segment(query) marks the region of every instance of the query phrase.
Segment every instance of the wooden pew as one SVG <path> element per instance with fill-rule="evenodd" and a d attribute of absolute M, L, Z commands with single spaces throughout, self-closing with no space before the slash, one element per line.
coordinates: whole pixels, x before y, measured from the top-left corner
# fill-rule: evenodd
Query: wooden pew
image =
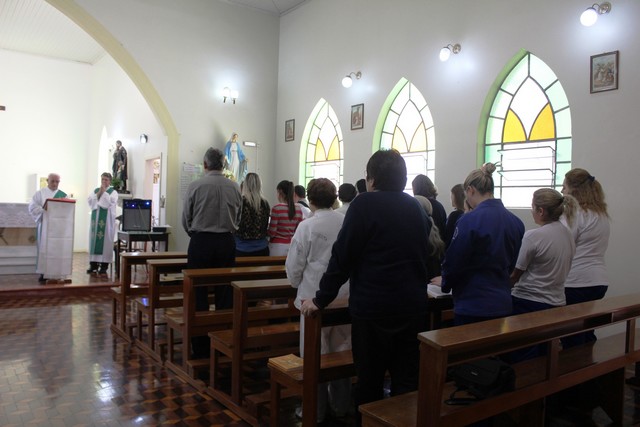
<path fill-rule="evenodd" d="M 181 312 L 166 314 L 168 330 L 168 352 L 165 364 L 169 369 L 198 389 L 204 389 L 204 383 L 195 378 L 197 369 L 201 366 L 209 367 L 209 360 L 191 360 L 190 355 L 190 342 L 192 337 L 206 335 L 210 332 L 223 329 L 228 329 L 232 326 L 233 314 L 233 309 L 195 312 L 195 288 L 201 286 L 208 286 L 229 285 L 232 281 L 274 279 L 286 278 L 286 273 L 284 265 L 263 266 L 222 268 L 202 269 L 189 269 L 183 270 L 183 303 Z M 181 335 L 182 345 L 182 357 L 179 363 L 175 360 L 176 331 Z"/>
<path fill-rule="evenodd" d="M 120 255 L 121 264 L 120 273 L 120 285 L 116 287 L 111 288 L 112 304 L 112 323 L 110 328 L 113 333 L 128 342 L 133 340 L 132 329 L 135 324 L 127 322 L 128 303 L 130 302 L 132 297 L 147 294 L 147 284 L 132 284 L 132 267 L 146 264 L 148 260 L 179 258 L 186 258 L 186 252 L 125 252 Z"/>
<path fill-rule="evenodd" d="M 164 274 L 181 273 L 183 269 L 187 268 L 187 258 L 177 258 L 175 259 L 161 259 L 149 260 L 147 264 L 149 272 L 149 287 L 145 289 L 146 293 L 142 293 L 135 299 L 137 324 L 137 338 L 135 345 L 155 360 L 161 363 L 164 359 L 164 353 L 155 347 L 155 327 L 157 326 L 155 312 L 156 310 L 182 306 L 182 284 L 170 286 L 160 286 L 160 276 Z M 250 257 L 237 257 L 235 266 L 284 265 L 287 257 L 254 256 Z M 147 326 L 147 339 L 143 342 L 143 326 Z M 147 319 L 147 324 L 142 323 L 145 315 Z"/>
<path fill-rule="evenodd" d="M 134 299 L 137 315 L 137 336 L 134 343 L 136 347 L 156 361 L 161 363 L 164 359 L 163 352 L 156 348 L 156 338 L 155 327 L 159 324 L 156 320 L 156 310 L 178 307 L 182 306 L 182 283 L 161 284 L 161 275 L 180 273 L 187 267 L 187 258 L 177 258 L 175 259 L 150 260 L 147 263 L 149 274 L 149 283 L 147 295 L 142 295 Z M 143 330 L 146 325 L 147 333 L 146 340 L 143 340 Z M 147 320 L 146 324 L 143 322 L 145 315 Z"/>
<path fill-rule="evenodd" d="M 611 298 L 451 328 L 426 332 L 419 334 L 421 353 L 419 391 L 363 405 L 359 409 L 362 414 L 364 426 L 450 426 L 466 425 L 496 415 L 510 416 L 518 411 L 520 418 L 515 421 L 518 425 L 544 425 L 544 401 L 547 396 L 589 381 L 597 381 L 601 390 L 606 390 L 606 395 L 602 396 L 601 406 L 617 425 L 623 422 L 624 368 L 640 360 L 640 353 L 636 345 L 636 318 L 640 316 L 640 294 L 611 297 Z M 516 373 L 516 390 L 463 406 L 448 406 L 444 402 L 454 389 L 454 385 L 446 381 L 448 367 L 472 360 L 505 353 L 540 343 L 548 343 L 548 355 L 512 365 Z M 580 332 L 625 322 L 625 332 L 603 338 L 587 345 L 560 350 L 560 338 Z"/>
<path fill-rule="evenodd" d="M 246 379 L 243 373 L 247 361 L 263 360 L 297 351 L 299 346 L 299 311 L 293 304 L 298 290 L 293 288 L 288 280 L 280 279 L 245 281 L 232 281 L 234 296 L 233 319 L 233 328 L 229 330 L 210 332 L 211 350 L 210 383 L 206 392 L 252 425 L 258 425 L 258 404 L 255 399 L 245 402 L 243 388 Z M 231 380 L 230 387 L 219 386 L 222 360 L 231 362 Z M 262 300 L 277 300 L 275 305 L 263 306 L 252 304 Z M 254 396 L 269 388 L 267 381 L 262 389 L 253 384 Z M 272 320 L 284 320 L 284 323 L 268 323 Z M 283 304 L 278 301 L 285 300 Z"/>
<path fill-rule="evenodd" d="M 321 354 L 321 327 L 350 324 L 351 320 L 346 301 L 340 301 L 333 307 L 318 311 L 315 316 L 305 317 L 304 336 L 304 359 L 292 354 L 269 359 L 268 365 L 271 373 L 270 412 L 270 427 L 277 427 L 279 420 L 279 407 L 283 386 L 292 393 L 303 396 L 303 426 L 316 426 L 317 416 L 317 384 L 337 379 L 355 376 L 355 370 L 351 350 L 332 353 Z"/>

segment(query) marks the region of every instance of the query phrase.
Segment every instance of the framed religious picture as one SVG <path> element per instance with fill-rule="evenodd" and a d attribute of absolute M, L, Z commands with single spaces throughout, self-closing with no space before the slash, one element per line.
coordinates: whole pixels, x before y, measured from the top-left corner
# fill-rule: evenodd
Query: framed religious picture
<path fill-rule="evenodd" d="M 351 110 L 351 130 L 363 129 L 364 111 L 364 104 L 355 104 L 357 105 L 352 105 Z"/>
<path fill-rule="evenodd" d="M 295 119 L 285 120 L 285 140 L 286 142 L 293 141 L 295 138 Z"/>
<path fill-rule="evenodd" d="M 618 88 L 618 73 L 619 51 L 614 51 L 595 55 L 590 57 L 590 92 L 593 93 L 619 89 Z"/>

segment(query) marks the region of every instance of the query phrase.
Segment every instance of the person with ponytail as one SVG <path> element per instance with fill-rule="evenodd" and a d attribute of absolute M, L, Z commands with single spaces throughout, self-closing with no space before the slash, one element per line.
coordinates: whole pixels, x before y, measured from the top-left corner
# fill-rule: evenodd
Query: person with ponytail
<path fill-rule="evenodd" d="M 565 305 L 564 282 L 570 270 L 572 259 L 575 253 L 575 245 L 570 232 L 559 219 L 564 216 L 569 223 L 573 223 L 577 208 L 577 201 L 571 196 L 564 196 L 554 189 L 544 188 L 534 191 L 532 203 L 532 218 L 539 227 L 525 232 L 516 265 L 511 275 L 511 280 L 514 285 L 512 291 L 513 315 L 532 312 Z M 512 363 L 545 354 L 546 346 L 539 345 L 517 351 L 512 354 Z"/>
<path fill-rule="evenodd" d="M 571 195 L 576 199 L 579 205 L 575 220 L 571 224 L 565 216 L 560 219 L 570 229 L 576 245 L 576 250 L 569 273 L 565 282 L 565 295 L 567 305 L 602 299 L 608 289 L 609 281 L 604 258 L 608 246 L 610 231 L 610 220 L 607 210 L 603 188 L 597 179 L 584 169 L 574 168 L 565 174 L 562 191 L 563 195 Z M 594 341 L 596 337 L 592 330 L 584 333 L 562 339 L 563 348 Z"/>
<path fill-rule="evenodd" d="M 515 266 L 524 232 L 524 225 L 520 219 L 506 209 L 501 200 L 494 198 L 494 185 L 492 174 L 496 168 L 493 163 L 485 163 L 482 167 L 471 172 L 463 183 L 466 199 L 472 210 L 461 216 L 457 223 L 451 243 L 446 251 L 442 267 L 442 278 L 433 278 L 432 283 L 441 284 L 444 292 L 452 292 L 454 303 L 454 324 L 459 325 L 477 322 L 510 315 L 512 311 L 511 286 L 510 275 Z"/>
<path fill-rule="evenodd" d="M 268 233 L 270 238 L 269 249 L 270 256 L 287 256 L 292 238 L 298 225 L 303 219 L 303 214 L 300 205 L 294 202 L 294 185 L 292 181 L 283 180 L 276 186 L 278 203 L 272 207 Z"/>

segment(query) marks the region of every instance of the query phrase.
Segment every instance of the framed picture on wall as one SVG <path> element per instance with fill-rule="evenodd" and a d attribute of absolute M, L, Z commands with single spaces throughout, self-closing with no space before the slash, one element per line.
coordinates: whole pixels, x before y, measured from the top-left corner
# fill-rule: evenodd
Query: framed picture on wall
<path fill-rule="evenodd" d="M 618 73 L 619 51 L 614 51 L 595 55 L 590 57 L 590 92 L 593 93 L 619 89 L 618 88 Z"/>
<path fill-rule="evenodd" d="M 295 138 L 295 119 L 285 120 L 285 140 L 286 142 L 293 141 Z"/>
<path fill-rule="evenodd" d="M 364 111 L 364 104 L 360 104 L 352 105 L 351 110 L 351 130 L 363 129 Z"/>

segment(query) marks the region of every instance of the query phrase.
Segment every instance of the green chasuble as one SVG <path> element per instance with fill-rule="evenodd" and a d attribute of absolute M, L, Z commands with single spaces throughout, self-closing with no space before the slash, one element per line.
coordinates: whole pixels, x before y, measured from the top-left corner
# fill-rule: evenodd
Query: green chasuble
<path fill-rule="evenodd" d="M 96 210 L 92 210 L 91 217 L 90 235 L 92 236 L 92 243 L 90 247 L 90 254 L 95 255 L 102 255 L 103 253 L 106 224 L 108 210 L 99 206 Z M 114 187 L 109 187 L 106 191 L 107 194 L 111 194 L 114 190 Z M 94 194 L 98 193 L 100 189 L 96 187 Z"/>

